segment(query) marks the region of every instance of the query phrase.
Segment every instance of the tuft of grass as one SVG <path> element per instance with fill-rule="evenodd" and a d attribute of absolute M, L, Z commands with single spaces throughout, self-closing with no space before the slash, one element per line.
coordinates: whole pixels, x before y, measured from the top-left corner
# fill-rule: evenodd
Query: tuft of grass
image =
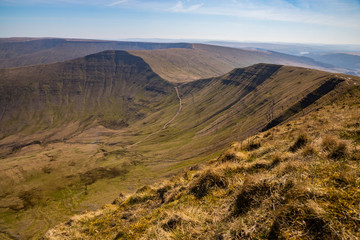
<path fill-rule="evenodd" d="M 313 156 L 317 154 L 317 150 L 316 149 L 313 145 L 309 144 L 305 146 L 302 153 L 305 157 L 309 157 Z"/>
<path fill-rule="evenodd" d="M 337 160 L 345 158 L 347 155 L 348 154 L 347 145 L 345 142 L 340 142 L 334 146 L 331 150 L 328 156 L 329 156 L 329 158 Z"/>
<path fill-rule="evenodd" d="M 234 152 L 230 152 L 228 151 L 226 152 L 219 157 L 217 161 L 221 162 L 234 161 L 238 160 L 238 158 Z"/>
<path fill-rule="evenodd" d="M 191 183 L 190 187 L 189 192 L 198 198 L 201 198 L 205 196 L 209 193 L 211 189 L 215 187 L 224 188 L 228 185 L 227 180 L 224 176 L 220 175 L 220 174 L 210 170 L 207 170 Z"/>
<path fill-rule="evenodd" d="M 327 136 L 323 137 L 322 142 L 323 149 L 326 151 L 330 151 L 334 146 L 336 146 L 338 142 L 336 138 L 332 135 L 325 135 Z"/>
<path fill-rule="evenodd" d="M 164 203 L 165 201 L 165 195 L 171 188 L 171 186 L 170 185 L 166 185 L 166 186 L 161 187 L 158 189 L 157 190 L 157 195 L 158 193 L 160 200 L 161 198 L 161 203 Z"/>
<path fill-rule="evenodd" d="M 177 215 L 175 215 L 170 218 L 166 220 L 166 222 L 162 224 L 162 228 L 166 231 L 170 231 L 175 229 L 176 227 L 176 226 L 180 225 L 183 220 L 182 218 Z"/>
<path fill-rule="evenodd" d="M 300 134 L 294 143 L 289 149 L 289 151 L 294 152 L 298 151 L 297 150 L 302 148 L 308 143 L 309 139 L 308 135 L 307 135 L 303 133 L 301 134 Z"/>
<path fill-rule="evenodd" d="M 128 204 L 132 205 L 146 202 L 151 201 L 157 198 L 153 191 L 147 191 L 149 192 L 144 192 L 135 194 L 128 198 L 123 204 Z"/>
<path fill-rule="evenodd" d="M 331 229 L 329 223 L 325 218 L 324 215 L 317 212 L 310 206 L 304 204 L 296 203 L 289 203 L 280 208 L 278 213 L 275 219 L 274 224 L 278 224 L 277 232 L 274 233 L 270 232 L 271 235 L 276 236 L 282 235 L 283 239 L 291 238 L 291 236 L 295 234 L 302 238 L 318 240 L 327 239 L 339 239 L 335 233 Z"/>
<path fill-rule="evenodd" d="M 144 186 L 140 188 L 135 192 L 137 193 L 145 193 L 143 192 L 151 191 L 151 187 L 146 185 L 147 186 Z"/>
<path fill-rule="evenodd" d="M 233 213 L 236 216 L 243 214 L 244 214 L 250 210 L 250 209 L 258 207 L 261 203 L 266 197 L 270 196 L 271 192 L 271 187 L 269 183 L 265 181 L 253 182 L 251 181 L 253 180 L 246 180 L 244 184 L 241 188 L 235 199 Z"/>
<path fill-rule="evenodd" d="M 328 136 L 323 139 L 322 145 L 324 149 L 324 150 L 328 152 L 328 156 L 330 159 L 337 160 L 342 159 L 348 156 L 349 153 L 347 143 L 339 140 L 333 136 Z"/>
<path fill-rule="evenodd" d="M 261 145 L 260 141 L 255 141 L 254 140 L 250 141 L 247 145 L 245 145 L 244 149 L 248 151 L 252 151 L 257 149 L 261 147 Z"/>
<path fill-rule="evenodd" d="M 352 155 L 351 159 L 357 161 L 359 161 L 360 159 L 360 150 L 356 149 L 354 149 L 352 153 Z"/>

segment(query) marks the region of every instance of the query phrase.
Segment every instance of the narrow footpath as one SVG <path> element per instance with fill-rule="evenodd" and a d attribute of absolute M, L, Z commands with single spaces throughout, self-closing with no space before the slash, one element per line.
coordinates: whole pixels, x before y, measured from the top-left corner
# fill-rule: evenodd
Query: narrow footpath
<path fill-rule="evenodd" d="M 182 100 L 179 93 L 178 88 L 179 87 L 174 87 L 176 91 L 177 96 L 179 100 L 179 106 L 177 111 L 173 117 L 168 122 L 164 124 L 162 128 L 148 135 L 144 138 L 137 142 L 129 146 L 130 147 L 136 146 L 137 145 L 151 137 L 167 128 L 176 118 L 179 113 L 181 112 L 182 108 Z"/>

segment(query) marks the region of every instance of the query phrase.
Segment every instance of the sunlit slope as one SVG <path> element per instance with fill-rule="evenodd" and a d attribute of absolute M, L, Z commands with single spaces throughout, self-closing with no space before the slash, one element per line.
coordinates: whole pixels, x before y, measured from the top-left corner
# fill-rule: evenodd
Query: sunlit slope
<path fill-rule="evenodd" d="M 165 79 L 172 82 L 187 82 L 203 78 L 207 78 L 222 75 L 236 68 L 249 66 L 258 63 L 267 63 L 306 67 L 318 69 L 326 69 L 330 71 L 330 66 L 315 61 L 309 58 L 295 56 L 268 51 L 247 50 L 209 45 L 201 44 L 193 44 L 191 48 L 176 48 L 146 51 L 131 51 L 131 53 L 144 59 L 152 68 L 155 72 Z"/>
<path fill-rule="evenodd" d="M 163 141 L 162 144 L 172 146 L 173 141 L 177 142 L 179 147 L 175 149 L 176 155 L 185 158 L 217 149 L 236 139 L 241 139 L 264 129 L 268 126 L 274 126 L 289 119 L 306 114 L 331 101 L 331 99 L 336 98 L 337 92 L 355 84 L 358 78 L 345 75 L 337 75 L 310 69 L 267 64 L 259 64 L 245 68 L 235 69 L 229 73 L 219 77 L 201 80 L 185 84 L 178 87 L 183 99 L 183 109 L 176 120 L 158 139 L 153 138 L 153 144 L 159 144 L 158 141 Z M 151 138 L 147 141 L 151 144 Z"/>

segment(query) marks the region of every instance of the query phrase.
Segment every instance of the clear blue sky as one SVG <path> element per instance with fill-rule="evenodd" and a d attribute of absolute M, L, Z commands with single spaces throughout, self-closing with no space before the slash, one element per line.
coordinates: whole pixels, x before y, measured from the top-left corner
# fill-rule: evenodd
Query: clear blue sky
<path fill-rule="evenodd" d="M 236 41 L 280 42 L 315 43 L 346 44 L 360 44 L 360 0 L 166 0 L 22 0 L 0 0 L 0 37 L 61 37 L 107 39 L 148 38 L 225 40 Z"/>

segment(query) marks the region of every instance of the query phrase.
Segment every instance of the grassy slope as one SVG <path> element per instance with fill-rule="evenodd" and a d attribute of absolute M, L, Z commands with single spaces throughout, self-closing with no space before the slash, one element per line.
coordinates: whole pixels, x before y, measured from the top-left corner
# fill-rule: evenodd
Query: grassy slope
<path fill-rule="evenodd" d="M 0 88 L 0 119 L 1 123 L 0 130 L 0 139 L 29 128 L 28 135 L 35 127 L 37 131 L 46 129 L 59 127 L 69 122 L 90 122 L 85 119 L 96 120 L 106 126 L 113 128 L 125 126 L 139 118 L 145 117 L 149 110 L 160 107 L 163 102 L 171 101 L 173 93 L 173 88 L 171 84 L 165 81 L 151 71 L 150 67 L 140 58 L 121 51 L 108 51 L 61 63 L 28 67 L 0 70 L 1 79 Z"/>
<path fill-rule="evenodd" d="M 354 87 L 345 93 L 340 95 L 338 100 L 310 114 L 251 137 L 241 142 L 236 142 L 224 153 L 206 163 L 194 166 L 180 174 L 156 185 L 142 187 L 133 195 L 119 197 L 111 204 L 96 212 L 79 215 L 47 232 L 46 239 L 265 239 L 359 239 L 360 194 L 359 190 L 360 130 L 359 122 L 360 116 L 360 87 Z"/>
<path fill-rule="evenodd" d="M 288 67 L 282 67 L 275 65 L 263 65 L 259 64 L 248 68 L 235 70 L 221 77 L 191 83 L 180 86 L 179 90 L 183 95 L 183 111 L 179 114 L 178 119 L 167 131 L 177 131 L 175 136 L 168 135 L 164 136 L 170 146 L 172 142 L 177 143 L 178 148 L 172 154 L 185 158 L 193 157 L 199 154 L 222 148 L 231 141 L 249 136 L 263 128 L 269 120 L 269 115 L 274 119 L 316 89 L 325 81 L 331 79 L 332 74 L 300 68 Z M 331 96 L 327 96 L 309 107 L 295 114 L 294 116 L 304 114 L 331 99 Z M 154 144 L 159 144 L 160 139 L 155 139 Z M 264 81 L 260 82 L 262 76 Z"/>
<path fill-rule="evenodd" d="M 187 167 L 211 158 L 225 148 L 230 142 L 244 138 L 255 133 L 268 123 L 267 114 L 272 113 L 274 119 L 316 89 L 324 82 L 336 76 L 328 73 L 308 69 L 259 64 L 245 69 L 237 69 L 221 77 L 202 80 L 178 86 L 183 100 L 183 109 L 173 123 L 165 130 L 136 146 L 129 146 L 162 127 L 175 113 L 178 107 L 174 89 L 169 99 L 165 99 L 144 118 L 131 124 L 125 129 L 108 129 L 95 123 L 76 135 L 70 134 L 80 127 L 77 123 L 70 123 L 51 136 L 52 142 L 31 145 L 18 149 L 2 160 L 1 177 L 1 193 L 0 210 L 2 231 L 22 238 L 39 237 L 50 227 L 69 216 L 84 210 L 93 210 L 114 199 L 119 192 L 130 193 L 143 184 L 150 184 L 157 180 L 168 177 Z M 337 97 L 337 93 L 332 91 L 301 112 L 295 113 L 294 117 L 310 112 Z M 31 136 L 36 140 L 41 139 L 53 129 L 48 129 Z M 16 142 L 24 135 L 9 136 L 5 141 Z M 335 90 L 340 92 L 350 86 L 343 81 Z M 347 75 L 338 75 L 339 78 L 348 79 Z M 354 84 L 353 80 L 347 80 L 350 84 Z"/>
<path fill-rule="evenodd" d="M 146 51 L 130 51 L 131 53 L 144 59 L 151 66 L 153 70 L 163 78 L 172 82 L 188 82 L 199 79 L 222 75 L 236 68 L 249 66 L 258 63 L 269 63 L 294 66 L 305 67 L 330 71 L 330 68 L 326 69 L 326 65 L 314 61 L 308 58 L 298 57 L 274 52 L 245 50 L 240 49 L 200 44 L 193 44 L 193 49 L 169 49 Z"/>

